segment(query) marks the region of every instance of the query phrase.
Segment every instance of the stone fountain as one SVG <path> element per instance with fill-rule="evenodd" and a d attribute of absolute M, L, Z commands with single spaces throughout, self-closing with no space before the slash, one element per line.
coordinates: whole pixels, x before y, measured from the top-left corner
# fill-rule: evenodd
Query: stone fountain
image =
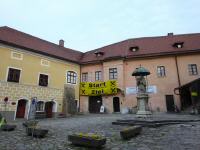
<path fill-rule="evenodd" d="M 152 115 L 151 111 L 149 110 L 148 103 L 149 96 L 147 90 L 148 85 L 147 84 L 147 75 L 150 75 L 150 72 L 146 69 L 145 68 L 140 66 L 139 68 L 136 68 L 132 74 L 133 77 L 134 75 L 136 79 L 137 89 L 137 105 L 138 109 L 136 114 L 138 118 L 139 117 L 147 117 L 151 115 Z"/>

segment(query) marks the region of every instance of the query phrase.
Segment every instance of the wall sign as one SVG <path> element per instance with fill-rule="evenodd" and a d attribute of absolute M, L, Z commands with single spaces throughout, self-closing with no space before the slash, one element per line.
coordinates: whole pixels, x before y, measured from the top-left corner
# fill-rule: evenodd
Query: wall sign
<path fill-rule="evenodd" d="M 105 82 L 81 82 L 80 85 L 80 95 L 94 96 L 105 95 L 117 94 L 117 82 L 114 80 L 109 80 Z"/>
<path fill-rule="evenodd" d="M 126 87 L 126 95 L 137 94 L 137 87 Z M 147 92 L 150 94 L 154 94 L 157 93 L 157 87 L 153 85 L 152 86 L 148 86 Z"/>

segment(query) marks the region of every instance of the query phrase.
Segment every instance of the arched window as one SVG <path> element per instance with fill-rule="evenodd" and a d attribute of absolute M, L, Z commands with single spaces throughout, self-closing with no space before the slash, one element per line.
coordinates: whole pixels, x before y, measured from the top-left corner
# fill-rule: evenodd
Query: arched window
<path fill-rule="evenodd" d="M 36 107 L 36 111 L 44 111 L 44 102 L 42 101 L 38 101 Z"/>
<path fill-rule="evenodd" d="M 68 71 L 67 74 L 67 83 L 76 84 L 77 74 L 76 73 L 72 71 Z"/>

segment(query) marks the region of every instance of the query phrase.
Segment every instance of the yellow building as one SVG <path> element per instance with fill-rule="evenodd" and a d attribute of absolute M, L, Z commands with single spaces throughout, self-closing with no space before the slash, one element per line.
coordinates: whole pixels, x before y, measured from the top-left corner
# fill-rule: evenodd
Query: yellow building
<path fill-rule="evenodd" d="M 69 99 L 73 99 L 78 106 L 79 102 L 79 91 L 80 65 L 77 63 L 83 53 L 76 51 L 64 47 L 64 41 L 60 40 L 58 45 L 48 42 L 32 36 L 10 28 L 8 27 L 1 27 L 0 30 L 0 100 L 1 98 L 0 107 L 0 112 L 4 113 L 6 111 L 7 118 L 11 119 L 20 118 L 28 118 L 29 116 L 31 103 L 33 99 L 37 100 L 36 114 L 45 117 L 52 117 L 57 115 L 62 112 L 68 113 Z M 5 106 L 4 100 L 9 99 Z"/>

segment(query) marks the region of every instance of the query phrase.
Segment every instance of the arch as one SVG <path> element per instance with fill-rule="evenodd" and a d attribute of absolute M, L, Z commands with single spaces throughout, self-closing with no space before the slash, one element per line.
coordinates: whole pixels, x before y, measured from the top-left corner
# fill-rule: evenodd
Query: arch
<path fill-rule="evenodd" d="M 24 118 L 28 119 L 28 115 L 30 107 L 30 101 L 26 99 L 22 99 L 24 98 L 20 99 L 17 101 L 17 102 L 15 114 L 15 118 L 13 119 L 20 118 Z"/>
<path fill-rule="evenodd" d="M 50 101 L 45 102 L 45 106 L 44 110 L 46 113 L 46 117 L 48 118 L 52 118 L 53 117 L 53 113 L 57 112 L 57 102 L 54 100 Z"/>

